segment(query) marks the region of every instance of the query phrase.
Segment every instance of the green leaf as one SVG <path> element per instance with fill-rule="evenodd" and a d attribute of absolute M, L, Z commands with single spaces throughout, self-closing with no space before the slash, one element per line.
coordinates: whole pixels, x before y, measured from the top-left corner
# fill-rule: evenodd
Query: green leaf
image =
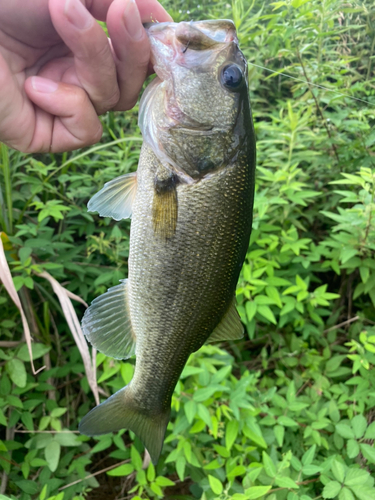
<path fill-rule="evenodd" d="M 356 438 L 359 439 L 363 436 L 367 427 L 367 422 L 366 418 L 362 415 L 356 415 L 351 421 L 351 426 L 354 432 Z"/>
<path fill-rule="evenodd" d="M 45 453 L 44 451 L 46 461 L 50 470 L 53 472 L 57 469 L 60 457 L 61 448 L 59 443 L 57 441 L 53 440 L 46 446 L 45 451 Z"/>
<path fill-rule="evenodd" d="M 225 438 L 225 442 L 227 450 L 230 450 L 234 443 L 238 434 L 239 425 L 238 424 L 237 420 L 233 420 L 229 421 L 226 427 Z"/>
<path fill-rule="evenodd" d="M 223 490 L 223 486 L 220 480 L 216 478 L 211 475 L 208 475 L 209 484 L 211 489 L 216 495 L 220 495 L 221 494 Z"/>
<path fill-rule="evenodd" d="M 365 439 L 375 439 L 375 421 L 368 426 L 368 427 L 365 434 Z"/>
<path fill-rule="evenodd" d="M 339 495 L 339 500 L 355 500 L 355 498 L 353 494 L 348 488 L 344 487 L 343 487 L 340 492 Z"/>
<path fill-rule="evenodd" d="M 372 463 L 375 463 L 375 449 L 374 447 L 367 444 L 360 443 L 360 449 L 364 457 Z"/>
<path fill-rule="evenodd" d="M 39 486 L 36 481 L 28 480 L 23 480 L 19 481 L 14 482 L 17 486 L 19 488 L 24 492 L 30 495 L 35 495 L 39 490 Z"/>
<path fill-rule="evenodd" d="M 339 493 L 341 489 L 341 485 L 339 482 L 335 481 L 330 481 L 330 482 L 326 484 L 323 490 L 322 494 L 323 498 L 326 498 L 331 499 L 336 497 Z"/>
<path fill-rule="evenodd" d="M 360 486 L 356 486 L 353 490 L 358 500 L 374 500 L 375 496 L 375 489 L 371 487 L 362 485 Z"/>
<path fill-rule="evenodd" d="M 31 346 L 32 348 L 32 354 L 33 360 L 40 358 L 50 351 L 51 347 L 52 346 L 48 346 L 41 343 L 35 343 L 33 342 Z M 17 358 L 21 359 L 22 361 L 29 362 L 30 358 L 28 348 L 26 344 L 24 344 L 19 350 L 17 354 Z"/>
<path fill-rule="evenodd" d="M 129 464 L 124 464 L 117 467 L 109 471 L 107 471 L 107 475 L 112 476 L 127 476 L 133 472 L 134 468 L 132 464 L 128 463 Z"/>
<path fill-rule="evenodd" d="M 245 489 L 245 493 L 247 500 L 254 500 L 259 498 L 267 494 L 267 492 L 273 487 L 270 485 L 266 486 L 255 486 Z"/>
<path fill-rule="evenodd" d="M 212 429 L 212 422 L 211 418 L 210 413 L 207 407 L 200 403 L 198 405 L 198 415 L 209 428 Z"/>
<path fill-rule="evenodd" d="M 256 313 L 257 309 L 257 305 L 255 302 L 251 301 L 247 301 L 245 305 L 246 313 L 249 324 L 250 323 L 254 317 Z"/>
<path fill-rule="evenodd" d="M 63 415 L 67 412 L 67 408 L 54 408 L 51 412 L 51 414 L 50 414 L 52 418 L 57 418 Z"/>
<path fill-rule="evenodd" d="M 197 405 L 194 400 L 189 400 L 184 406 L 184 411 L 187 419 L 190 425 L 192 423 L 197 412 Z"/>
<path fill-rule="evenodd" d="M 7 420 L 4 414 L 2 409 L 0 407 L 0 425 L 7 426 L 8 424 Z"/>
<path fill-rule="evenodd" d="M 259 305 L 257 308 L 258 313 L 260 314 L 267 319 L 267 320 L 276 325 L 277 323 L 274 315 L 272 311 L 269 307 L 268 305 Z"/>
<path fill-rule="evenodd" d="M 345 469 L 344 465 L 340 462 L 336 460 L 334 460 L 332 461 L 331 470 L 336 480 L 337 479 L 341 484 L 344 480 L 345 474 Z"/>
<path fill-rule="evenodd" d="M 163 486 L 165 487 L 169 486 L 173 486 L 176 484 L 171 480 L 163 476 L 158 476 L 155 481 L 159 486 Z"/>
<path fill-rule="evenodd" d="M 313 461 L 316 449 L 316 445 L 312 445 L 304 454 L 301 460 L 303 465 L 310 465 L 312 462 Z"/>
<path fill-rule="evenodd" d="M 180 481 L 184 481 L 185 477 L 185 471 L 186 461 L 185 457 L 181 456 L 179 456 L 176 461 L 175 463 L 176 471 L 180 480 Z"/>
<path fill-rule="evenodd" d="M 230 455 L 230 451 L 228 451 L 225 447 L 218 445 L 214 444 L 214 448 L 219 455 L 225 458 L 228 458 Z"/>
<path fill-rule="evenodd" d="M 357 486 L 362 485 L 367 481 L 369 477 L 369 473 L 363 469 L 353 468 L 349 468 L 346 473 L 344 484 L 352 488 Z"/>
<path fill-rule="evenodd" d="M 269 477 L 274 478 L 276 477 L 276 469 L 275 465 L 269 455 L 264 451 L 263 450 L 262 454 L 264 469 L 266 473 Z"/>
<path fill-rule="evenodd" d="M 299 486 L 295 483 L 297 482 L 293 481 L 290 477 L 276 477 L 275 481 L 278 486 L 281 487 L 286 488 L 290 488 L 299 489 Z"/>
<path fill-rule="evenodd" d="M 340 436 L 347 439 L 354 439 L 355 437 L 355 435 L 352 429 L 349 425 L 341 423 L 340 423 L 336 425 L 335 429 Z"/>
<path fill-rule="evenodd" d="M 360 450 L 359 445 L 357 441 L 353 439 L 349 439 L 347 443 L 347 453 L 349 458 L 354 458 L 358 456 Z"/>
<path fill-rule="evenodd" d="M 274 431 L 275 437 L 280 448 L 283 444 L 284 436 L 285 432 L 285 428 L 283 426 L 279 425 L 275 425 L 273 429 Z"/>
<path fill-rule="evenodd" d="M 142 459 L 139 453 L 136 448 L 132 445 L 131 448 L 131 462 L 134 466 L 135 470 L 140 471 L 142 468 L 142 463 L 143 465 Z"/>
<path fill-rule="evenodd" d="M 6 363 L 6 368 L 9 375 L 14 384 L 22 388 L 26 386 L 27 376 L 24 364 L 22 361 L 16 358 L 13 358 Z"/>
<path fill-rule="evenodd" d="M 280 416 L 277 421 L 278 421 L 278 423 L 286 427 L 297 427 L 298 425 L 299 424 L 289 417 L 285 416 Z"/>

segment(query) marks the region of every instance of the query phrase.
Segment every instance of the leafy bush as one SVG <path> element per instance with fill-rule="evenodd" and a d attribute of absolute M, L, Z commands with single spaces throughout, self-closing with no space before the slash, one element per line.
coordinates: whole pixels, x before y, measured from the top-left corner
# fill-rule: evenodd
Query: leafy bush
<path fill-rule="evenodd" d="M 71 333 L 66 313 L 45 273 L 87 302 L 126 276 L 129 239 L 129 222 L 118 223 L 87 214 L 85 203 L 106 181 L 136 168 L 142 139 L 136 125 L 137 111 L 103 117 L 105 133 L 101 144 L 86 150 L 62 155 L 24 155 L 1 146 L 0 195 L 0 227 L 7 260 L 35 343 L 32 353 L 37 374 L 33 374 L 19 310 L 2 287 L 0 299 L 0 419 L 1 429 L 0 456 L 2 475 L 0 498 L 51 500 L 125 498 L 311 500 L 317 498 L 348 500 L 373 500 L 375 496 L 375 247 L 374 88 L 375 10 L 371 1 L 343 3 L 338 0 L 292 0 L 269 3 L 258 0 L 234 0 L 232 6 L 220 0 L 206 2 L 170 0 L 167 5 L 175 19 L 234 18 L 242 47 L 247 57 L 258 152 L 253 234 L 237 290 L 238 308 L 247 333 L 243 341 L 206 346 L 192 355 L 181 376 L 172 400 L 172 415 L 160 463 L 143 469 L 143 446 L 133 434 L 124 431 L 91 439 L 77 433 L 78 420 L 95 404 L 90 363 L 95 361 L 100 396 L 102 400 L 131 381 L 134 360 L 122 362 L 94 353 L 84 361 Z M 85 306 L 75 301 L 78 316 L 82 316 Z"/>

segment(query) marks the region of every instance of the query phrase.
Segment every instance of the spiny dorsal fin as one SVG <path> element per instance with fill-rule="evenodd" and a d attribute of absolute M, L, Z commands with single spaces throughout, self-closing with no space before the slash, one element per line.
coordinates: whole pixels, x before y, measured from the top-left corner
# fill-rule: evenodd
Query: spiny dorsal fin
<path fill-rule="evenodd" d="M 154 192 L 152 212 L 153 227 L 156 234 L 166 239 L 172 237 L 176 230 L 178 212 L 177 199 L 177 189 L 176 191 L 177 178 L 173 172 L 162 165 L 157 170 L 154 185 Z"/>
<path fill-rule="evenodd" d="M 236 340 L 242 338 L 244 333 L 244 328 L 242 324 L 238 313 L 236 307 L 236 298 L 234 297 L 232 302 L 228 310 L 220 322 L 205 343 L 209 343 L 219 341 L 232 340 Z"/>
<path fill-rule="evenodd" d="M 135 353 L 135 343 L 136 339 L 133 330 L 128 310 L 127 289 L 127 284 L 128 280 L 121 280 L 121 284 L 111 288 L 105 293 L 96 298 L 85 312 L 82 322 L 82 326 L 83 332 L 89 342 L 99 351 L 108 356 L 118 359 L 127 359 Z"/>
<path fill-rule="evenodd" d="M 101 217 L 111 217 L 117 221 L 128 218 L 131 218 L 132 212 L 132 206 L 136 192 L 137 186 L 137 174 L 134 172 L 116 178 L 105 184 L 103 188 L 91 198 L 88 204 L 88 212 L 98 212 Z"/>

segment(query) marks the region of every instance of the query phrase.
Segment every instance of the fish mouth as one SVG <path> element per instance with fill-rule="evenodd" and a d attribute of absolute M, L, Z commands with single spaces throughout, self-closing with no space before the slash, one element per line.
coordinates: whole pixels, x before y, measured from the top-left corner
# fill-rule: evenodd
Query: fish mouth
<path fill-rule="evenodd" d="M 225 19 L 220 20 L 210 20 L 183 22 L 177 23 L 172 22 L 156 23 L 144 23 L 143 25 L 149 37 L 154 37 L 158 38 L 163 37 L 170 38 L 173 33 L 177 41 L 193 50 L 204 50 L 213 48 L 224 43 L 237 42 L 236 29 L 233 21 Z M 165 36 L 168 31 L 169 35 Z"/>

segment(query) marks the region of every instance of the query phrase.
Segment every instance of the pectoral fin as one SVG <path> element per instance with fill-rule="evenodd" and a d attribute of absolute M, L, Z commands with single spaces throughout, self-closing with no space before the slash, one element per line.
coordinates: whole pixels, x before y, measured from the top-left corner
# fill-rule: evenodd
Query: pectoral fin
<path fill-rule="evenodd" d="M 232 302 L 227 312 L 224 316 L 221 321 L 212 333 L 206 342 L 209 343 L 219 341 L 232 340 L 236 340 L 242 338 L 244 333 L 244 328 L 242 324 L 238 313 L 236 307 L 236 298 L 234 297 Z"/>
<path fill-rule="evenodd" d="M 176 230 L 178 213 L 177 196 L 176 183 L 177 185 L 177 178 L 170 170 L 163 166 L 158 169 L 155 179 L 154 186 L 155 187 L 153 200 L 152 215 L 153 227 L 156 234 L 166 239 L 171 238 L 174 234 Z"/>
<path fill-rule="evenodd" d="M 127 286 L 128 280 L 122 280 L 121 284 L 111 288 L 105 293 L 95 299 L 85 313 L 82 322 L 82 326 L 83 332 L 89 342 L 99 351 L 108 356 L 118 359 L 127 359 L 135 353 L 135 343 L 136 339 L 133 330 L 129 314 L 127 295 Z"/>
<path fill-rule="evenodd" d="M 111 217 L 117 221 L 128 218 L 131 218 L 132 212 L 132 206 L 136 192 L 137 186 L 137 174 L 134 172 L 116 178 L 105 184 L 103 188 L 91 198 L 88 204 L 88 212 L 98 212 L 101 217 Z"/>

